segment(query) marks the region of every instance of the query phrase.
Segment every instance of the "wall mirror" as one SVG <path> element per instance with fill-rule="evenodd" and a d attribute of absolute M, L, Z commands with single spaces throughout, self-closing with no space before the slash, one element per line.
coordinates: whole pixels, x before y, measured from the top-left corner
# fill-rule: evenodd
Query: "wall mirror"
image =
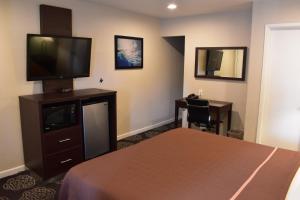
<path fill-rule="evenodd" d="M 245 79 L 246 67 L 247 47 L 197 47 L 196 50 L 195 74 L 196 78 L 222 79 L 229 80 L 233 80 L 244 81 Z"/>

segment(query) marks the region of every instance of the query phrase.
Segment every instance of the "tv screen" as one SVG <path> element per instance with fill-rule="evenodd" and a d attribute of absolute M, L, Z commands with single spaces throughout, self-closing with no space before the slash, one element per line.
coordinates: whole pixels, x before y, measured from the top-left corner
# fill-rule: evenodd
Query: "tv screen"
<path fill-rule="evenodd" d="M 223 55 L 223 51 L 215 50 L 209 50 L 208 53 L 208 59 L 206 69 L 208 71 L 213 71 L 220 70 L 222 62 Z"/>
<path fill-rule="evenodd" d="M 55 79 L 71 78 L 82 77 L 88 77 L 90 72 L 90 68 L 91 46 L 92 39 L 90 38 L 69 37 L 59 36 L 51 36 L 43 35 L 27 34 L 27 80 L 30 81 L 38 80 Z"/>

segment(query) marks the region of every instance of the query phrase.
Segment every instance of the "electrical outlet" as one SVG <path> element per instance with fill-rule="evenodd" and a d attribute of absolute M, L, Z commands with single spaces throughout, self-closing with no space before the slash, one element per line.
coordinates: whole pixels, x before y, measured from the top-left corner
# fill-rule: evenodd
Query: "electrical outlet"
<path fill-rule="evenodd" d="M 202 89 L 198 89 L 198 95 L 199 97 L 203 96 L 203 90 Z"/>

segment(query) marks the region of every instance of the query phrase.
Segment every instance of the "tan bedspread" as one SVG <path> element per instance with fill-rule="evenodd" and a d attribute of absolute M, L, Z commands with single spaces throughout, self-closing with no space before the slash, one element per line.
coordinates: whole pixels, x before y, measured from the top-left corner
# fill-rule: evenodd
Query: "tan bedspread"
<path fill-rule="evenodd" d="M 60 192 L 60 200 L 66 200 L 190 200 L 229 200 L 264 160 L 270 155 L 274 148 L 209 134 L 190 129 L 175 129 L 138 144 L 98 158 L 83 163 L 71 169 L 67 174 L 63 182 Z M 242 192 L 238 195 L 237 200 L 284 200 L 290 183 L 300 164 L 300 153 L 279 149 L 254 177 Z"/>

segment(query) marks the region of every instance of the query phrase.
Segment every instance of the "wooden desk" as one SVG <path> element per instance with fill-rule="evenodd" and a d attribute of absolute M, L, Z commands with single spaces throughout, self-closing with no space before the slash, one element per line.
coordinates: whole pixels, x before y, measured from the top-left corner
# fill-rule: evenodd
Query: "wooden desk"
<path fill-rule="evenodd" d="M 232 104 L 231 102 L 227 102 L 212 100 L 208 100 L 209 102 L 210 111 L 215 114 L 216 114 L 216 134 L 219 134 L 220 132 L 220 122 L 221 114 L 225 113 L 225 115 L 226 113 L 228 118 L 227 123 L 227 130 L 228 132 L 231 128 L 232 109 Z M 180 99 L 176 100 L 175 101 L 175 127 L 179 126 L 178 125 L 178 120 L 179 108 L 187 108 L 187 102 L 185 98 Z"/>

